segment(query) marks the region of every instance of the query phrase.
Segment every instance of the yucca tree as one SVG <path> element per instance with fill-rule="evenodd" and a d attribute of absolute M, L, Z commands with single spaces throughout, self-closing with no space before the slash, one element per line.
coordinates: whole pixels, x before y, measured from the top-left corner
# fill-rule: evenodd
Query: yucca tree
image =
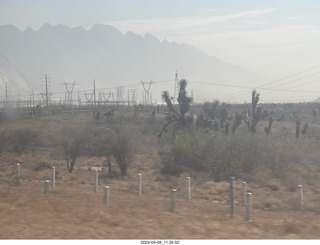
<path fill-rule="evenodd" d="M 180 127 L 184 128 L 189 126 L 192 122 L 192 116 L 186 114 L 188 113 L 190 109 L 190 105 L 192 102 L 192 98 L 188 97 L 186 89 L 187 84 L 186 80 L 182 79 L 179 83 L 179 87 L 180 87 L 178 99 L 179 109 L 179 113 L 174 107 L 174 106 L 171 101 L 168 91 L 164 91 L 162 95 L 162 97 L 166 103 L 171 114 L 167 116 L 167 118 L 168 122 L 164 125 L 158 135 L 158 138 L 162 136 L 163 131 L 167 131 L 167 127 L 171 124 L 175 123 L 179 125 Z"/>
<path fill-rule="evenodd" d="M 262 108 L 258 106 L 258 103 L 260 98 L 260 94 L 257 93 L 256 90 L 253 90 L 252 95 L 252 105 L 251 117 L 250 119 L 247 115 L 244 119 L 244 120 L 247 125 L 249 132 L 254 133 L 252 134 L 256 133 L 256 128 L 259 121 L 261 120 Z"/>

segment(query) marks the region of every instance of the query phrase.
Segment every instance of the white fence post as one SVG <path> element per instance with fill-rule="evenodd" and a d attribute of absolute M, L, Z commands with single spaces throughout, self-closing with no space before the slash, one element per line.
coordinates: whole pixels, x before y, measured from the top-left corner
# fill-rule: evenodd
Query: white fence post
<path fill-rule="evenodd" d="M 110 193 L 110 189 L 109 186 L 104 186 L 104 204 L 107 205 L 109 204 Z"/>
<path fill-rule="evenodd" d="M 94 173 L 94 192 L 97 192 L 98 186 L 98 170 L 95 170 Z"/>
<path fill-rule="evenodd" d="M 16 184 L 19 185 L 20 185 L 20 165 L 21 164 L 17 163 L 16 174 Z"/>
<path fill-rule="evenodd" d="M 142 195 L 142 175 L 141 174 L 137 174 L 138 180 L 138 194 L 141 195 Z"/>
<path fill-rule="evenodd" d="M 190 177 L 187 177 L 186 180 L 186 184 L 187 194 L 187 198 L 190 202 L 191 198 L 191 181 Z"/>
<path fill-rule="evenodd" d="M 231 211 L 230 209 L 231 214 L 231 218 L 233 218 L 235 214 L 235 205 L 234 190 L 234 185 L 235 177 L 230 177 L 230 199 Z"/>
<path fill-rule="evenodd" d="M 246 205 L 246 182 L 242 182 L 242 201 L 244 208 Z"/>
<path fill-rule="evenodd" d="M 55 166 L 52 166 L 51 179 L 51 185 L 54 189 L 55 187 Z"/>
<path fill-rule="evenodd" d="M 49 188 L 50 180 L 46 180 L 44 184 L 44 194 L 45 196 L 49 196 L 50 192 L 49 194 Z"/>
<path fill-rule="evenodd" d="M 303 195 L 303 187 L 302 185 L 298 185 L 298 203 L 300 211 L 303 212 L 304 208 Z"/>
<path fill-rule="evenodd" d="M 252 193 L 246 193 L 246 217 L 247 221 L 251 221 L 252 215 Z"/>
<path fill-rule="evenodd" d="M 171 189 L 171 204 L 170 209 L 171 213 L 175 213 L 176 211 L 176 194 L 177 190 L 175 189 Z"/>

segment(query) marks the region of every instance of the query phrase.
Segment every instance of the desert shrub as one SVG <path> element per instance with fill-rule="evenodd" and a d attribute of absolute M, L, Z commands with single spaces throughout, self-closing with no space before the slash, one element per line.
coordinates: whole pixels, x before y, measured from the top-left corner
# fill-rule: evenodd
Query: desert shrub
<path fill-rule="evenodd" d="M 51 167 L 53 166 L 49 163 L 45 162 L 42 162 L 38 164 L 34 167 L 34 169 L 32 170 L 36 171 L 36 172 L 45 170 L 53 168 Z"/>
<path fill-rule="evenodd" d="M 107 166 L 109 169 L 109 175 L 112 175 L 112 170 L 111 157 L 113 157 L 120 169 L 122 175 L 126 175 L 128 164 L 128 159 L 130 158 L 132 150 L 131 143 L 131 132 L 123 128 L 119 129 L 111 129 L 105 126 L 90 125 L 84 130 L 86 137 L 84 145 L 83 154 L 89 156 L 98 156 L 107 158 Z"/>
<path fill-rule="evenodd" d="M 78 157 L 80 156 L 83 150 L 86 139 L 85 137 L 86 135 L 83 130 L 83 129 L 78 126 L 73 125 L 73 126 L 64 127 L 61 132 L 62 134 L 60 138 L 62 147 L 65 155 L 65 158 L 68 171 L 69 172 L 71 173 Z"/>
<path fill-rule="evenodd" d="M 212 129 L 216 131 L 220 129 L 224 129 L 226 133 L 228 133 L 229 127 L 229 122 L 234 118 L 231 116 L 229 116 L 228 107 L 229 106 L 224 103 L 220 104 L 220 102 L 218 101 L 211 102 L 213 103 L 208 102 L 204 103 L 203 108 L 202 106 L 203 113 L 201 113 L 197 119 L 197 126 L 209 129 Z"/>
<path fill-rule="evenodd" d="M 209 173 L 215 181 L 219 181 L 228 180 L 230 176 L 235 176 L 236 178 L 253 179 L 249 176 L 256 174 L 257 171 L 263 171 L 272 178 L 281 178 L 290 167 L 290 163 L 294 161 L 295 154 L 294 153 L 298 146 L 294 149 L 292 145 L 287 145 L 287 142 L 281 141 L 281 136 L 271 136 L 267 137 L 262 134 L 249 134 L 245 132 L 240 132 L 236 135 L 227 135 L 219 131 L 203 131 L 196 128 L 191 130 L 184 130 L 179 133 L 172 144 L 170 151 L 160 154 L 163 161 L 163 172 L 174 174 L 178 174 L 188 169 L 196 171 L 203 171 Z"/>
<path fill-rule="evenodd" d="M 39 140 L 40 132 L 37 130 L 25 128 L 23 129 L 18 129 L 5 131 L 1 131 L 0 134 L 0 152 L 14 152 L 20 154 L 25 151 L 28 150 L 34 150 L 35 147 L 39 145 Z"/>

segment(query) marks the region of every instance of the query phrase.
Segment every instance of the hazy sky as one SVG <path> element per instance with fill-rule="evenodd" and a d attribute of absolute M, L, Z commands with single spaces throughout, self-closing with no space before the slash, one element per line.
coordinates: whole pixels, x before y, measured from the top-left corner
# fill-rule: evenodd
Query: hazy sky
<path fill-rule="evenodd" d="M 184 42 L 200 49 L 209 55 L 218 57 L 227 62 L 264 75 L 274 82 L 301 72 L 302 83 L 295 83 L 289 87 L 281 87 L 285 89 L 295 87 L 297 89 L 320 90 L 320 86 L 315 86 L 316 80 L 303 80 L 303 76 L 307 76 L 320 71 L 320 39 L 320 0 L 194 0 L 64 0 L 0 0 L 0 25 L 11 24 L 15 25 L 22 30 L 29 26 L 36 30 L 45 23 L 56 24 L 64 24 L 71 27 L 82 26 L 87 29 L 96 24 L 111 24 L 123 32 L 132 31 L 142 35 L 149 32 L 156 36 L 161 40 L 165 39 L 169 41 Z M 320 75 L 317 78 L 320 85 Z"/>

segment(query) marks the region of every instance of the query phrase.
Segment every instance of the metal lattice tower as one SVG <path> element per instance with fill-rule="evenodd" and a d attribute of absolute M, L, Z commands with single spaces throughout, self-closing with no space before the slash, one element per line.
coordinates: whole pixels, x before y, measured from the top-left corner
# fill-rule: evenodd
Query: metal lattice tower
<path fill-rule="evenodd" d="M 107 93 L 106 94 L 103 90 L 101 93 L 104 99 L 104 104 L 108 103 L 109 105 L 111 102 L 110 98 L 112 98 L 112 105 L 114 102 L 114 96 L 112 92 L 111 91 Z"/>
<path fill-rule="evenodd" d="M 49 102 L 50 98 L 52 95 L 52 93 L 49 93 L 48 90 L 49 77 L 46 73 L 45 76 L 45 93 L 40 93 L 40 95 L 41 95 L 44 102 L 45 102 L 45 106 L 48 107 Z"/>
<path fill-rule="evenodd" d="M 116 92 L 116 98 L 118 105 L 122 104 L 123 103 L 124 89 L 123 87 L 117 87 Z"/>
<path fill-rule="evenodd" d="M 64 83 L 67 93 L 67 97 L 66 101 L 68 105 L 72 105 L 73 103 L 72 95 L 76 81 L 74 81 L 71 85 L 69 82 L 69 84 L 64 81 Z"/>
<path fill-rule="evenodd" d="M 144 90 L 144 104 L 148 104 L 153 102 L 151 101 L 150 100 L 150 91 L 152 83 L 152 79 L 150 82 L 144 82 L 141 80 L 142 85 Z"/>

